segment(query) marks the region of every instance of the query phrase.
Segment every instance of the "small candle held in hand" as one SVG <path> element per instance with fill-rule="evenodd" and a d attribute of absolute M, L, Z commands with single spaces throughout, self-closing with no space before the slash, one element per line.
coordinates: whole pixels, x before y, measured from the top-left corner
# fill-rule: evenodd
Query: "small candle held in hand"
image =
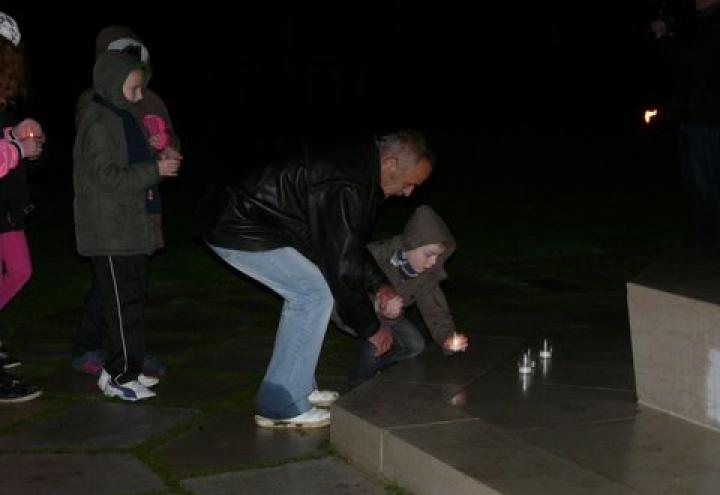
<path fill-rule="evenodd" d="M 454 333 L 452 337 L 449 345 L 449 349 L 455 352 L 462 350 L 463 340 L 457 333 Z"/>

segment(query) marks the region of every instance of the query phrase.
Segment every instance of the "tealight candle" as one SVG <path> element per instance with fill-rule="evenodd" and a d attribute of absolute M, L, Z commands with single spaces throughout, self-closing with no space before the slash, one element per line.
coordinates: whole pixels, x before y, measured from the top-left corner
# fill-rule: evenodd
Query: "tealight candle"
<path fill-rule="evenodd" d="M 449 345 L 450 350 L 457 352 L 458 351 L 462 350 L 463 344 L 463 339 L 456 333 L 454 333 L 451 339 L 451 341 Z"/>

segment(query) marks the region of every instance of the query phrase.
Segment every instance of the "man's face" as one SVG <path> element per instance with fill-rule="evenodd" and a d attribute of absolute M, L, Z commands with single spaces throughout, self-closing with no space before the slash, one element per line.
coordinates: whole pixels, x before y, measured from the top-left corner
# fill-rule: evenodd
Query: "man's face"
<path fill-rule="evenodd" d="M 380 181 L 385 197 L 396 196 L 410 196 L 415 188 L 423 183 L 429 176 L 431 172 L 431 167 L 430 163 L 427 159 L 423 158 L 417 161 L 415 165 L 407 170 L 403 171 L 400 166 L 398 159 L 394 157 L 382 159 L 381 166 Z"/>

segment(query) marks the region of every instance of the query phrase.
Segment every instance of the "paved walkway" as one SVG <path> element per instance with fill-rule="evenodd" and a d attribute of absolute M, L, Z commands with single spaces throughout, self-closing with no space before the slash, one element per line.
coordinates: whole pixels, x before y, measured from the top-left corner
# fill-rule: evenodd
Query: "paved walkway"
<path fill-rule="evenodd" d="M 331 431 L 273 431 L 258 429 L 252 423 L 252 397 L 270 354 L 280 302 L 253 286 L 235 283 L 228 287 L 156 286 L 148 308 L 149 348 L 169 366 L 169 377 L 158 386 L 158 398 L 135 405 L 101 398 L 92 379 L 70 370 L 68 356 L 78 308 L 15 329 L 8 345 L 26 363 L 18 373 L 47 391 L 40 400 L 0 408 L 0 474 L 2 493 L 69 495 L 367 494 L 484 493 L 527 494 L 716 494 L 720 492 L 720 435 L 636 405 L 623 289 L 614 280 L 586 282 L 557 275 L 545 276 L 543 267 L 510 265 L 494 268 L 507 277 L 486 278 L 468 269 L 446 288 L 460 326 L 471 334 L 471 351 L 448 359 L 431 346 L 421 358 L 397 366 L 344 398 L 334 411 L 333 440 L 346 456 L 348 437 L 362 454 L 347 465 L 329 441 Z M 337 331 L 330 330 L 321 359 L 319 380 L 322 386 L 342 389 L 343 373 L 351 342 Z M 515 365 L 520 352 L 529 346 L 537 349 L 543 338 L 552 339 L 554 358 L 527 380 L 519 379 Z M 374 457 L 381 442 L 383 458 Z"/>

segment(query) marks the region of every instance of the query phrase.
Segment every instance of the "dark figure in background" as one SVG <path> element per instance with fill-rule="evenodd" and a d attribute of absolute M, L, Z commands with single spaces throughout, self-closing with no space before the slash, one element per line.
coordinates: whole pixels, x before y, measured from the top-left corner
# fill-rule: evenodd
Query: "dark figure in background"
<path fill-rule="evenodd" d="M 330 424 L 330 412 L 315 406 L 326 406 L 338 396 L 336 392 L 316 390 L 315 369 L 334 302 L 340 317 L 374 346 L 377 356 L 387 352 L 393 343 L 390 328 L 379 323 L 368 295 L 383 290 L 393 292 L 377 265 L 370 263 L 366 245 L 375 219 L 376 209 L 385 197 L 407 196 L 431 174 L 432 161 L 423 136 L 416 132 L 406 131 L 381 137 L 376 144 L 371 139 L 323 146 L 313 143 L 247 177 L 242 183 L 227 188 L 227 197 L 221 213 L 206 233 L 205 240 L 220 258 L 236 269 L 272 289 L 285 299 L 271 360 L 257 395 L 255 422 L 262 427 L 321 427 Z"/>
<path fill-rule="evenodd" d="M 665 20 L 657 19 L 651 23 L 651 28 L 662 50 L 675 70 L 677 87 L 673 113 L 679 122 L 679 135 L 680 159 L 684 183 L 689 197 L 689 203 L 696 234 L 696 241 L 701 245 L 720 245 L 720 0 L 695 0 L 695 6 L 698 13 L 697 24 L 693 37 L 687 43 L 678 38 Z"/>

